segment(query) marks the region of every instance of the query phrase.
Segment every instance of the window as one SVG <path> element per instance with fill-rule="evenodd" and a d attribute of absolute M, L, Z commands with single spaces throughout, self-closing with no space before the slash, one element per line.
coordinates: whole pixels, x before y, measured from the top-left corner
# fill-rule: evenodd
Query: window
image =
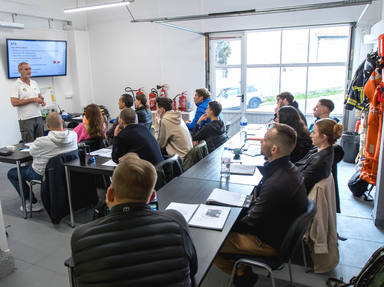
<path fill-rule="evenodd" d="M 327 98 L 332 100 L 335 104 L 334 114 L 343 114 L 344 88 L 346 82 L 350 26 L 334 26 L 299 29 L 289 29 L 274 31 L 258 31 L 246 32 L 235 38 L 222 38 L 212 40 L 214 44 L 215 60 L 211 69 L 214 73 L 211 78 L 213 93 L 222 104 L 224 110 L 235 110 L 239 111 L 242 107 L 241 98 L 241 91 L 245 90 L 244 108 L 249 112 L 273 112 L 276 105 L 276 95 L 283 91 L 288 91 L 293 94 L 301 110 L 306 113 L 311 114 L 314 107 L 320 98 Z M 246 55 L 241 55 L 244 50 Z"/>

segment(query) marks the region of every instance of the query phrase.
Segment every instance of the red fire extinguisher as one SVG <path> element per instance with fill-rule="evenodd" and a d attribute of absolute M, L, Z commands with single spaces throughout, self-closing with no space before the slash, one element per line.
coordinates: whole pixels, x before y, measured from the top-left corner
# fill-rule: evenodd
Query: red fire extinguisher
<path fill-rule="evenodd" d="M 158 95 L 157 90 L 154 88 L 152 88 L 151 91 L 151 93 L 149 93 L 149 104 L 151 111 L 156 111 L 156 99 Z"/>
<path fill-rule="evenodd" d="M 143 91 L 144 87 L 141 87 L 141 89 L 140 87 L 136 93 L 136 95 L 143 94 L 145 93 Z"/>
<path fill-rule="evenodd" d="M 177 105 L 176 98 L 180 96 L 180 94 L 176 95 L 173 99 L 173 110 L 176 111 L 177 109 Z"/>
<path fill-rule="evenodd" d="M 179 100 L 179 110 L 182 111 L 186 111 L 187 109 L 187 101 L 186 94 L 187 96 L 187 91 L 183 91 L 185 92 L 182 92 L 180 97 Z"/>
<path fill-rule="evenodd" d="M 355 132 L 358 132 L 359 131 L 360 123 L 361 125 L 361 120 L 360 119 L 356 121 L 355 130 Z"/>
<path fill-rule="evenodd" d="M 169 85 L 165 84 L 161 86 L 159 86 L 158 84 L 157 89 L 160 89 L 161 87 L 160 96 L 160 97 L 164 97 L 168 96 L 166 94 L 165 88 L 168 88 L 168 86 Z"/>

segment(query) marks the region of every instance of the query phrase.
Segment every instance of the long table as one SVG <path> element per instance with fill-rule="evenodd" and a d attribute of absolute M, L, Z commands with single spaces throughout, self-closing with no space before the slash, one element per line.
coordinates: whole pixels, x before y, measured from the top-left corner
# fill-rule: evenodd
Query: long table
<path fill-rule="evenodd" d="M 172 202 L 195 204 L 205 203 L 208 197 L 214 188 L 219 188 L 247 195 L 251 194 L 253 190 L 253 186 L 247 185 L 235 184 L 222 181 L 204 181 L 196 179 L 177 177 L 158 191 L 157 196 L 160 210 L 163 210 Z M 241 208 L 231 208 L 231 211 L 229 215 L 222 231 L 218 231 L 206 229 L 191 227 L 190 231 L 196 248 L 198 260 L 198 270 L 195 279 L 198 287 L 202 284 L 203 280 L 207 273 L 228 234 L 241 211 Z"/>
<path fill-rule="evenodd" d="M 29 148 L 26 146 L 22 143 L 21 143 L 19 144 L 14 145 L 16 148 L 11 155 L 7 156 L 0 156 L 0 162 L 15 164 L 17 169 L 18 178 L 20 193 L 23 209 L 24 218 L 26 219 L 27 217 L 27 213 L 25 203 L 24 193 L 23 188 L 23 184 L 21 178 L 20 168 L 20 164 L 23 163 L 33 160 L 33 157 L 28 153 L 30 152 L 21 152 L 20 149 Z M 32 217 L 32 213 L 30 213 L 31 218 Z"/>

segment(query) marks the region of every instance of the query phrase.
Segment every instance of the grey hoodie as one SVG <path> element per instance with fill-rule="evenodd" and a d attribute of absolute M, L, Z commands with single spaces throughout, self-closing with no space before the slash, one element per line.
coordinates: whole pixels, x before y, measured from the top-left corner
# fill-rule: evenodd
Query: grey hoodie
<path fill-rule="evenodd" d="M 50 131 L 47 136 L 39 137 L 36 139 L 30 147 L 30 153 L 33 158 L 32 168 L 33 168 L 35 172 L 41 175 L 44 175 L 47 162 L 53 157 L 67 152 L 72 151 L 77 149 L 77 134 L 73 131 L 66 130 L 64 131 Z"/>

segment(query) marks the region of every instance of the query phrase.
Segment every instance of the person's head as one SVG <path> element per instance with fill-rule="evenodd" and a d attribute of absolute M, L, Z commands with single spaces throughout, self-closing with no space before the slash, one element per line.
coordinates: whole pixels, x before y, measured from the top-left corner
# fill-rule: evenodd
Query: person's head
<path fill-rule="evenodd" d="M 342 125 L 338 123 L 334 120 L 328 118 L 317 120 L 313 128 L 313 131 L 311 135 L 312 140 L 314 145 L 318 147 L 319 148 L 324 148 L 334 144 L 341 136 L 342 135 L 343 125 Z"/>
<path fill-rule="evenodd" d="M 218 117 L 222 110 L 222 104 L 216 101 L 210 101 L 206 110 L 206 113 L 209 118 L 216 117 Z"/>
<path fill-rule="evenodd" d="M 276 159 L 280 158 L 284 156 L 290 155 L 296 144 L 297 136 L 295 130 L 287 125 L 278 123 L 273 123 L 270 128 L 265 135 L 264 139 L 261 142 L 261 154 L 267 157 L 270 162 Z"/>
<path fill-rule="evenodd" d="M 313 111 L 313 115 L 318 118 L 329 118 L 329 114 L 334 110 L 334 102 L 328 99 L 320 99 L 317 104 L 314 108 Z"/>
<path fill-rule="evenodd" d="M 294 128 L 294 127 L 298 121 L 302 122 L 302 120 L 298 112 L 294 107 L 290 106 L 283 106 L 278 110 L 276 119 L 274 120 L 278 123 L 286 124 Z"/>
<path fill-rule="evenodd" d="M 157 96 L 156 101 L 158 112 L 160 116 L 164 115 L 165 112 L 172 110 L 173 106 L 173 101 L 169 98 L 162 97 L 158 97 Z"/>
<path fill-rule="evenodd" d="M 107 203 L 110 208 L 115 205 L 130 202 L 138 202 L 147 203 L 149 202 L 154 191 L 154 187 L 157 179 L 157 175 L 154 167 L 150 162 L 140 159 L 136 153 L 127 153 L 114 171 L 111 185 L 108 189 L 107 194 Z"/>
<path fill-rule="evenodd" d="M 90 136 L 90 138 L 105 138 L 105 129 L 103 117 L 100 110 L 99 106 L 95 104 L 91 104 L 85 107 L 85 115 L 87 119 L 88 123 L 88 128 L 87 132 Z"/>
<path fill-rule="evenodd" d="M 125 108 L 121 110 L 119 117 L 119 125 L 120 129 L 124 129 L 127 125 L 135 124 L 136 115 L 134 111 L 130 108 Z"/>
<path fill-rule="evenodd" d="M 287 92 L 282 92 L 276 96 L 277 103 L 281 102 L 280 106 L 286 106 L 292 103 L 294 99 L 294 97 L 291 93 Z"/>
<path fill-rule="evenodd" d="M 202 102 L 207 99 L 211 97 L 211 93 L 205 88 L 198 88 L 200 89 L 196 89 L 194 99 L 194 103 L 197 104 Z"/>
<path fill-rule="evenodd" d="M 144 106 L 146 110 L 147 114 L 148 113 L 148 109 L 149 107 L 147 103 L 147 99 L 145 95 L 143 94 L 138 94 L 140 95 L 136 95 L 135 104 L 136 107 L 139 108 L 142 106 Z"/>
<path fill-rule="evenodd" d="M 131 95 L 127 94 L 123 94 L 119 99 L 118 106 L 119 104 L 119 109 L 123 109 L 127 107 L 129 108 L 132 107 L 133 103 L 133 97 Z"/>
<path fill-rule="evenodd" d="M 18 70 L 20 74 L 20 78 L 25 80 L 30 79 L 31 75 L 31 68 L 29 64 L 25 62 L 20 62 L 18 66 Z"/>
<path fill-rule="evenodd" d="M 59 113 L 55 112 L 51 112 L 47 115 L 46 120 L 46 125 L 50 131 L 63 131 L 63 123 L 64 121 Z"/>

